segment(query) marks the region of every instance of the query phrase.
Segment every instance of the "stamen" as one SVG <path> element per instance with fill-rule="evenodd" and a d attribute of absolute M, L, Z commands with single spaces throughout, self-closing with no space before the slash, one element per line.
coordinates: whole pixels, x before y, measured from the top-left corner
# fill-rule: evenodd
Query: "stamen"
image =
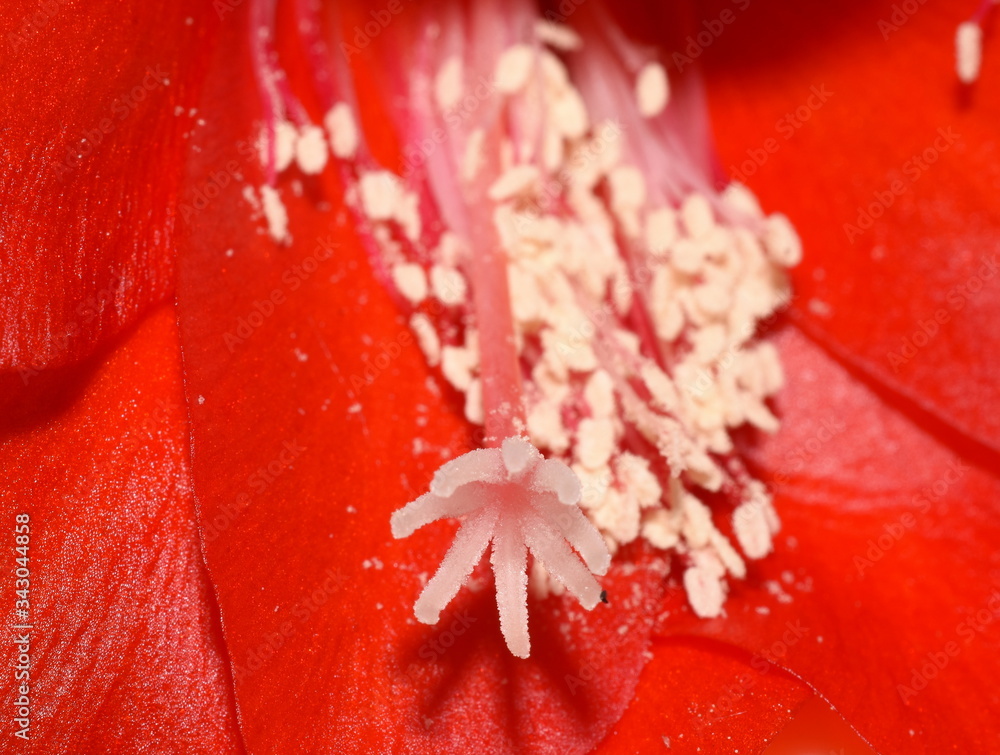
<path fill-rule="evenodd" d="M 963 83 L 968 84 L 975 82 L 979 74 L 982 58 L 982 40 L 983 34 L 982 25 L 993 6 L 1000 4 L 1000 0 L 981 0 L 979 7 L 969 20 L 959 25 L 956 32 L 956 71 L 959 78 Z"/>
<path fill-rule="evenodd" d="M 748 559 L 766 556 L 778 524 L 766 490 L 745 472 L 730 434 L 744 423 L 772 433 L 779 424 L 766 403 L 782 384 L 775 351 L 754 341 L 756 324 L 788 302 L 785 270 L 801 259 L 801 243 L 785 216 L 764 214 L 749 189 L 733 184 L 720 194 L 713 191 L 704 110 L 687 81 L 671 82 L 652 54 L 631 44 L 597 8 L 580 7 L 572 29 L 536 19 L 528 2 L 443 5 L 434 19 L 394 27 L 410 55 L 386 60 L 387 77 L 407 87 L 393 102 L 410 105 L 397 115 L 406 145 L 431 145 L 399 175 L 375 163 L 358 128 L 348 63 L 325 54 L 315 0 L 296 0 L 300 36 L 316 73 L 326 132 L 308 121 L 270 50 L 274 0 L 253 0 L 259 34 L 254 66 L 264 100 L 269 182 L 261 192 L 272 235 L 288 234 L 273 177 L 294 162 L 304 174 L 322 172 L 328 159 L 327 137 L 375 273 L 396 299 L 431 367 L 439 368 L 469 422 L 484 425 L 485 447 L 443 465 L 424 495 L 392 515 L 393 535 L 403 537 L 437 518 L 465 517 L 453 546 L 414 608 L 421 621 L 434 622 L 491 543 L 501 629 L 514 655 L 527 656 L 527 553 L 535 555 L 531 583 L 552 594 L 546 579 L 558 579 L 590 609 L 601 599 L 595 575 L 607 570 L 611 552 L 638 538 L 680 555 L 691 606 L 701 616 L 720 615 L 729 578 L 745 577 L 745 561 L 713 522 L 712 492 L 732 502 L 735 541 Z M 487 41 L 473 47 L 464 42 L 470 28 Z"/>

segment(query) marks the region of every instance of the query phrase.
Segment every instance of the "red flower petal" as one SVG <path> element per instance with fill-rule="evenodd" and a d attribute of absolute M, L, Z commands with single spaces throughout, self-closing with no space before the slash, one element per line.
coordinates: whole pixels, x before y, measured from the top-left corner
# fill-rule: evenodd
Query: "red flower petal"
<path fill-rule="evenodd" d="M 995 248 L 998 226 L 988 211 L 1000 167 L 991 136 L 997 105 L 995 90 L 976 90 L 971 108 L 957 106 L 950 47 L 957 11 L 923 7 L 884 45 L 876 22 L 899 9 L 755 7 L 703 46 L 725 163 L 744 170 L 767 206 L 788 209 L 806 241 L 807 255 L 798 273 L 797 323 L 850 366 L 846 371 L 793 330 L 782 336 L 789 386 L 781 400 L 785 426 L 758 457 L 761 468 L 781 492 L 776 502 L 785 524 L 784 544 L 732 597 L 725 622 L 664 621 L 663 632 L 689 631 L 725 640 L 764 657 L 775 656 L 827 698 L 883 752 L 989 751 L 996 748 L 998 640 L 990 628 L 1000 616 L 1000 560 L 995 552 L 996 422 L 990 411 L 997 363 L 985 357 L 999 299 L 974 254 Z M 933 144 L 936 127 L 954 122 L 965 140 L 905 190 L 870 231 L 851 246 L 843 229 L 875 191 L 886 188 L 912 155 Z M 713 727 L 756 710 L 755 693 L 765 678 L 744 668 L 706 694 L 722 710 L 709 717 Z M 672 711 L 673 697 L 646 673 L 625 719 L 647 720 L 658 706 Z M 785 115 L 808 102 L 811 84 L 825 84 L 838 95 L 791 130 Z M 706 721 L 704 706 L 690 706 L 660 728 L 698 731 Z M 914 343 L 914 333 L 943 305 L 950 318 L 923 344 Z M 798 622 L 807 629 L 801 641 L 784 645 L 786 631 Z M 966 306 L 948 300 L 957 286 L 966 286 Z M 767 582 L 793 599 L 785 605 L 767 590 Z M 895 375 L 888 350 L 907 358 Z M 977 275 L 985 285 L 978 296 L 967 287 Z M 902 352 L 905 337 L 920 348 L 916 354 Z M 720 4 L 704 12 L 709 22 L 719 17 Z"/>
<path fill-rule="evenodd" d="M 29 740 L 39 753 L 126 752 L 148 752 L 149 742 L 168 743 L 186 753 L 242 752 L 222 642 L 197 542 L 190 485 L 176 323 L 171 307 L 157 309 L 115 349 L 74 367 L 37 376 L 29 387 L 3 395 L 0 461 L 5 477 L 0 497 L 8 589 L 13 590 L 13 569 L 28 568 L 28 617 L 10 613 L 11 625 L 30 624 L 30 677 L 5 686 L 4 707 L 10 717 L 22 683 L 29 686 L 30 714 Z M 15 515 L 30 514 L 27 566 L 15 563 L 14 539 Z M 9 640 L 4 643 L 3 663 L 12 675 L 22 650 Z M 6 738 L 14 736 L 8 716 Z"/>
<path fill-rule="evenodd" d="M 609 737 L 594 751 L 602 755 L 611 755 L 661 751 L 668 743 L 670 753 L 715 752 L 706 746 L 707 741 L 724 743 L 724 751 L 755 753 L 785 726 L 793 710 L 812 695 L 807 686 L 790 675 L 774 668 L 763 674 L 751 666 L 749 654 L 718 643 L 689 638 L 659 639 L 653 645 L 654 657 L 642 673 L 635 697 Z M 736 681 L 744 677 L 753 679 L 753 684 L 741 685 Z"/>
<path fill-rule="evenodd" d="M 791 670 L 833 705 L 881 752 L 990 751 L 1000 741 L 991 723 L 1000 709 L 992 680 L 1000 670 L 1000 639 L 992 629 L 1000 618 L 1000 559 L 992 545 L 1000 535 L 991 504 L 1000 492 L 995 461 L 964 444 L 949 444 L 911 418 L 891 408 L 792 329 L 781 336 L 782 352 L 789 374 L 797 376 L 780 399 L 786 426 L 757 458 L 766 478 L 779 487 L 776 501 L 785 524 L 777 553 L 759 563 L 746 583 L 733 590 L 725 618 L 705 623 L 674 602 L 658 630 L 668 636 L 693 634 L 723 640 L 756 655 L 715 682 L 703 671 L 704 686 L 696 701 L 678 711 L 675 692 L 650 675 L 677 662 L 658 657 L 644 674 L 626 719 L 649 718 L 658 707 L 674 714 L 662 716 L 662 733 L 673 738 L 684 732 L 717 733 L 733 716 L 748 717 L 733 735 L 760 743 L 751 734 L 760 725 L 760 691 L 775 683 L 772 662 Z M 780 703 L 795 699 L 795 691 L 778 689 L 764 702 L 764 716 L 786 717 Z M 733 666 L 721 653 L 717 663 Z M 614 739 L 604 747 L 615 752 Z"/>
<path fill-rule="evenodd" d="M 45 367 L 71 363 L 91 353 L 102 341 L 124 331 L 154 305 L 172 296 L 175 208 L 187 134 L 196 124 L 198 115 L 190 110 L 197 93 L 203 48 L 217 21 L 208 4 L 191 1 L 154 6 L 111 3 L 81 5 L 25 0 L 6 5 L 0 24 L 0 36 L 8 47 L 0 63 L 0 95 L 4 103 L 4 158 L 0 173 L 0 292 L 0 370 L 19 370 L 25 381 Z"/>
<path fill-rule="evenodd" d="M 898 5 L 867 4 L 799 6 L 769 0 L 751 5 L 702 49 L 723 165 L 754 188 L 766 207 L 786 211 L 800 231 L 807 253 L 796 273 L 794 310 L 807 330 L 870 377 L 961 431 L 996 449 L 1000 448 L 1000 416 L 982 407 L 993 399 L 1000 376 L 1000 361 L 988 358 L 1000 345 L 994 325 L 1000 317 L 1000 280 L 995 263 L 1000 227 L 996 196 L 1000 181 L 1000 154 L 995 127 L 1000 117 L 1000 60 L 988 34 L 981 82 L 970 89 L 959 87 L 954 69 L 954 32 L 976 3 L 916 5 L 913 14 Z M 706 3 L 703 14 L 710 24 L 730 3 Z"/>

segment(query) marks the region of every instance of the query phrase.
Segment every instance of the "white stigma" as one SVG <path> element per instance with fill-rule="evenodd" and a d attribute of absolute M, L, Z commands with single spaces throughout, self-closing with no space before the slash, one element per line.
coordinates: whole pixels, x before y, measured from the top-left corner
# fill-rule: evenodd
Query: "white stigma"
<path fill-rule="evenodd" d="M 667 105 L 669 97 L 669 85 L 665 70 L 660 64 L 653 62 L 645 65 L 638 75 L 636 85 L 636 94 L 640 113 L 643 117 L 651 118 L 660 114 Z"/>

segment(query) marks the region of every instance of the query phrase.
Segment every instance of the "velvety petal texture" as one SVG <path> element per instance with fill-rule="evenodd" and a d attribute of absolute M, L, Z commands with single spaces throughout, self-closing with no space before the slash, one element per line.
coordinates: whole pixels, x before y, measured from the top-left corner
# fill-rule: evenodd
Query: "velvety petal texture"
<path fill-rule="evenodd" d="M 0 188 L 0 372 L 15 371 L 23 384 L 45 367 L 69 364 L 93 352 L 104 340 L 124 331 L 153 306 L 172 297 L 176 197 L 181 193 L 180 176 L 190 137 L 202 118 L 194 107 L 202 64 L 219 20 L 209 3 L 82 3 L 65 0 L 17 0 L 5 4 L 0 26 L 4 49 L 0 61 L 0 120 L 4 125 Z"/>
<path fill-rule="evenodd" d="M 15 606 L 13 592 L 7 592 L 11 628 L 3 648 L 2 660 L 10 675 L 26 653 L 30 676 L 5 685 L 2 702 L 8 714 L 28 684 L 28 740 L 23 750 L 15 750 L 14 723 L 5 722 L 5 750 L 47 754 L 171 752 L 225 754 L 243 752 L 218 620 L 200 552 L 189 473 L 186 423 L 174 308 L 160 306 L 117 343 L 79 365 L 38 375 L 28 388 L 3 395 L 0 428 L 0 514 L 4 523 L 5 588 L 14 591 L 15 568 L 28 569 L 27 606 Z M 15 521 L 30 517 L 24 553 L 15 550 Z M 10 634 L 29 637 L 27 643 L 14 643 Z"/>
<path fill-rule="evenodd" d="M 749 183 L 767 208 L 781 208 L 799 229 L 807 253 L 794 275 L 794 313 L 808 331 L 860 371 L 957 430 L 997 450 L 1000 446 L 1000 415 L 994 411 L 1000 377 L 996 323 L 1000 315 L 1000 216 L 996 197 L 1000 188 L 1000 144 L 996 125 L 1000 118 L 1000 57 L 995 54 L 995 36 L 987 32 L 980 80 L 970 87 L 960 85 L 955 72 L 954 29 L 973 12 L 976 3 L 927 4 L 855 3 L 822 6 L 766 0 L 749 5 L 720 2 L 705 3 L 701 13 L 710 25 L 727 9 L 735 16 L 716 37 L 710 34 L 690 50 L 705 67 L 724 172 Z"/>

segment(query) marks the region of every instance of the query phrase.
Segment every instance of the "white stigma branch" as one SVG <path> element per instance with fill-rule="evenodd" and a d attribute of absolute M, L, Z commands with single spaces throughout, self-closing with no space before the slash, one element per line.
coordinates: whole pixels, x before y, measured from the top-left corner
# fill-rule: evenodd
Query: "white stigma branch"
<path fill-rule="evenodd" d="M 527 610 L 527 555 L 529 551 L 590 610 L 599 602 L 601 590 L 593 574 L 605 575 L 611 559 L 602 536 L 577 507 L 581 497 L 580 479 L 563 462 L 545 458 L 526 440 L 508 437 L 499 448 L 477 449 L 445 464 L 436 472 L 428 492 L 392 515 L 391 524 L 394 537 L 403 538 L 428 523 L 444 518 L 463 518 L 463 522 L 437 573 L 427 584 L 414 606 L 416 617 L 423 623 L 434 624 L 493 542 L 491 561 L 495 578 L 501 629 L 511 653 L 526 659 L 530 651 Z M 570 544 L 580 553 L 580 559 L 570 550 Z"/>

